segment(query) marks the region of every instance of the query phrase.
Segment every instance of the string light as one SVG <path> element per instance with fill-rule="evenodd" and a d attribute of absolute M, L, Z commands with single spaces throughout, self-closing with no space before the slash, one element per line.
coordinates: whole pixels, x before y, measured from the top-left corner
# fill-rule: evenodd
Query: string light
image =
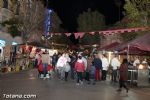
<path fill-rule="evenodd" d="M 47 9 L 46 12 L 45 24 L 45 28 L 44 35 L 42 35 L 42 39 L 45 40 L 47 40 L 51 38 L 51 36 L 49 36 L 49 34 L 51 26 L 51 15 L 53 11 L 51 9 Z"/>

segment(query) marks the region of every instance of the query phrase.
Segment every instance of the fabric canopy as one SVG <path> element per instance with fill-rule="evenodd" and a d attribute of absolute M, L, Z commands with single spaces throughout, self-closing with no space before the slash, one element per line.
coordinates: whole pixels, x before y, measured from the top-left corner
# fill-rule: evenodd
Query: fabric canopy
<path fill-rule="evenodd" d="M 109 51 L 114 51 L 116 47 L 121 43 L 118 42 L 114 42 L 110 44 L 100 48 L 98 48 L 98 50 L 102 50 Z"/>
<path fill-rule="evenodd" d="M 139 37 L 139 38 L 136 39 L 123 45 L 120 45 L 117 49 L 117 51 L 121 52 L 125 51 L 124 52 L 126 51 L 126 53 L 129 49 L 129 54 L 146 54 L 144 55 L 149 54 L 150 54 L 150 33 L 148 33 L 144 35 Z"/>

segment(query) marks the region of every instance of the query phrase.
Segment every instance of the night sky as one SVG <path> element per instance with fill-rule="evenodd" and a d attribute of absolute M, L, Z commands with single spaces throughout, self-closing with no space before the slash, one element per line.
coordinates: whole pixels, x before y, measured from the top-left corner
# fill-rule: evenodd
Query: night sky
<path fill-rule="evenodd" d="M 74 32 L 78 30 L 76 30 L 77 28 L 77 19 L 78 15 L 84 11 L 87 11 L 88 8 L 91 8 L 93 10 L 97 10 L 105 16 L 106 24 L 106 25 L 110 25 L 113 24 L 119 20 L 119 9 L 115 4 L 114 0 L 47 0 L 49 1 L 48 6 L 50 8 L 51 8 L 57 13 L 61 20 L 63 24 L 62 27 L 67 30 L 69 31 L 67 32 Z M 121 11 L 123 10 L 123 6 L 121 6 Z M 122 13 L 121 15 L 120 14 L 121 18 L 123 17 Z M 121 0 L 122 2 L 125 0 Z"/>

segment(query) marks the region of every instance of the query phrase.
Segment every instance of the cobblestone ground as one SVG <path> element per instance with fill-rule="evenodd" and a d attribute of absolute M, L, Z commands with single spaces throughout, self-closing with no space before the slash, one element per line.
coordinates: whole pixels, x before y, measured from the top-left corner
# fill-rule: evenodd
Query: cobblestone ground
<path fill-rule="evenodd" d="M 28 70 L 20 72 L 14 73 L 4 74 L 0 74 L 0 100 L 5 100 L 4 95 L 5 94 L 20 94 L 24 95 L 29 94 L 34 94 L 38 97 L 29 99 L 30 100 L 150 100 L 150 88 L 130 88 L 129 92 L 127 94 L 125 90 L 121 91 L 123 92 L 118 93 L 116 90 L 118 86 L 118 84 L 113 84 L 108 81 L 102 82 L 97 82 L 96 85 L 89 85 L 85 84 L 77 86 L 75 80 L 68 80 L 67 82 L 61 81 L 57 79 L 45 80 L 37 78 L 37 73 L 36 69 L 32 69 L 34 70 Z M 29 100 L 27 99 L 20 99 L 23 100 Z M 16 100 L 16 97 L 15 99 L 12 100 Z"/>

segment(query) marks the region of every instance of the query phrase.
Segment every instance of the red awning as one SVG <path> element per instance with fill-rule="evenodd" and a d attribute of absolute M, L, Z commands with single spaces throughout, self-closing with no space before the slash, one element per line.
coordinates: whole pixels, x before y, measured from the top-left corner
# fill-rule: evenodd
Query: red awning
<path fill-rule="evenodd" d="M 126 51 L 127 51 L 129 47 L 129 55 L 130 54 L 150 54 L 150 33 L 148 33 L 144 35 L 139 37 L 140 38 L 137 38 L 134 40 L 125 44 L 121 45 L 117 48 L 117 51 L 121 52 Z"/>
<path fill-rule="evenodd" d="M 114 42 L 110 44 L 98 49 L 99 50 L 114 51 L 116 47 L 120 45 L 120 43 L 118 42 Z"/>

